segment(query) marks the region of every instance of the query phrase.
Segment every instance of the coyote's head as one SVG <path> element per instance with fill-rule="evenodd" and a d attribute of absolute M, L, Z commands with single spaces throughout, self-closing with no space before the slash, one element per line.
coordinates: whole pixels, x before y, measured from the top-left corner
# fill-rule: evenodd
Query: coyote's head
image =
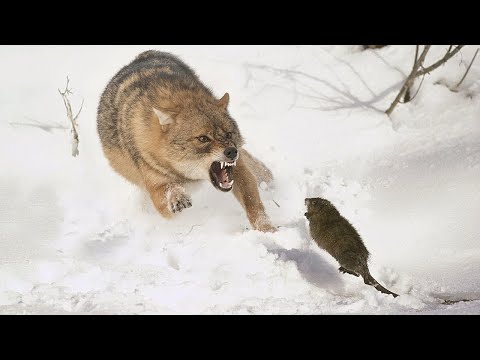
<path fill-rule="evenodd" d="M 194 101 L 188 101 L 173 109 L 156 107 L 152 110 L 158 118 L 162 131 L 162 141 L 165 141 L 162 156 L 164 160 L 169 162 L 176 170 L 188 179 L 210 179 L 213 185 L 221 191 L 227 192 L 231 190 L 234 183 L 233 170 L 239 155 L 239 149 L 244 143 L 236 122 L 230 116 L 227 110 L 229 96 L 227 92 L 220 100 L 211 101 L 208 97 L 200 97 Z"/>

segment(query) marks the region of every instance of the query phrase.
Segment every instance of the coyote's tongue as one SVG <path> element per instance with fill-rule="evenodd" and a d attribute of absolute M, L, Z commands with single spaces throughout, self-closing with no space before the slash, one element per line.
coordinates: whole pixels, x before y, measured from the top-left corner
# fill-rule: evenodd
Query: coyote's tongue
<path fill-rule="evenodd" d="M 229 181 L 228 179 L 228 175 L 226 169 L 218 169 L 220 170 L 216 171 L 216 175 L 219 183 L 225 183 Z"/>
<path fill-rule="evenodd" d="M 222 169 L 221 166 L 222 165 L 218 162 L 215 162 L 213 168 L 213 170 L 215 174 L 216 179 L 219 185 L 222 184 L 228 183 L 229 181 L 229 179 L 226 167 Z"/>

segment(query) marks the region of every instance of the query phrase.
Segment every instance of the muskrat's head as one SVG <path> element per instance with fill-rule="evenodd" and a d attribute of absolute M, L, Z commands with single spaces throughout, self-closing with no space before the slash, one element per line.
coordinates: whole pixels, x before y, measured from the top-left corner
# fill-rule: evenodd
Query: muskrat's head
<path fill-rule="evenodd" d="M 307 207 L 307 213 L 305 213 L 305 215 L 308 219 L 308 214 L 318 213 L 327 207 L 331 207 L 333 206 L 330 201 L 327 200 L 322 198 L 306 198 L 305 200 L 305 204 Z"/>

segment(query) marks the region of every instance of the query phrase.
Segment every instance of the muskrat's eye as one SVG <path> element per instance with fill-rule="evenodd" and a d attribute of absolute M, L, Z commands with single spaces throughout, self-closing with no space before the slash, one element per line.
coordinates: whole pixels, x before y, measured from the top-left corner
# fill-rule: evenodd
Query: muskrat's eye
<path fill-rule="evenodd" d="M 200 142 L 205 143 L 211 141 L 211 139 L 207 136 L 204 135 L 202 136 L 197 137 L 197 138 Z"/>

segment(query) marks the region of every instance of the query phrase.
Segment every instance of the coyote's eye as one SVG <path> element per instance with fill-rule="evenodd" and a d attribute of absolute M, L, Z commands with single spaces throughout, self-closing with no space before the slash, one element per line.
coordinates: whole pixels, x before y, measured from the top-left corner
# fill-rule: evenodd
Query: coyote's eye
<path fill-rule="evenodd" d="M 205 143 L 211 141 L 209 137 L 204 135 L 202 136 L 197 137 L 197 138 L 200 142 Z"/>
<path fill-rule="evenodd" d="M 225 136 L 227 139 L 231 139 L 232 137 L 232 132 L 227 132 Z"/>

